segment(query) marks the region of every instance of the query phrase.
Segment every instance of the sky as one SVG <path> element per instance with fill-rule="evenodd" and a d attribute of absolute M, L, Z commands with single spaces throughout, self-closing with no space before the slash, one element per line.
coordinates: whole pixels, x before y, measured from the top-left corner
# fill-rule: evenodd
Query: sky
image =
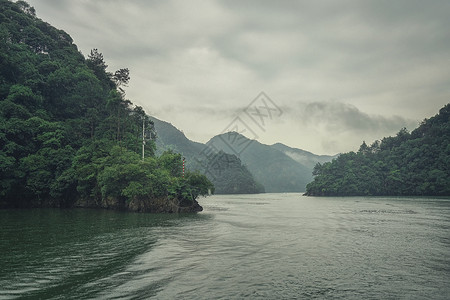
<path fill-rule="evenodd" d="M 29 4 L 35 7 L 38 17 L 71 35 L 79 49 L 86 57 L 94 47 L 103 53 L 110 72 L 129 67 L 131 80 L 126 90 L 127 96 L 134 104 L 141 106 L 152 116 L 171 123 L 185 133 L 192 141 L 205 142 L 217 134 L 233 129 L 266 144 L 282 143 L 318 154 L 333 154 L 357 150 L 364 139 L 369 144 L 378 139 L 395 134 L 403 127 L 413 131 L 424 118 L 432 117 L 450 100 L 450 1 L 386 0 L 325 0 L 321 1 L 211 0 L 148 1 L 142 0 L 28 0 Z"/>

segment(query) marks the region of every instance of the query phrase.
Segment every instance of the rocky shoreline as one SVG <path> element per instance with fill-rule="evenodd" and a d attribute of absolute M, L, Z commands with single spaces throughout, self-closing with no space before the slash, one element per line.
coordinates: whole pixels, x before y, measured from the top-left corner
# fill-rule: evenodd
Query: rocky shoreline
<path fill-rule="evenodd" d="M 196 200 L 186 201 L 170 198 L 140 199 L 134 199 L 128 202 L 123 202 L 116 198 L 107 197 L 99 202 L 91 199 L 80 199 L 74 203 L 74 207 L 83 208 L 93 208 L 117 210 L 146 213 L 192 213 L 201 212 L 203 209 Z"/>

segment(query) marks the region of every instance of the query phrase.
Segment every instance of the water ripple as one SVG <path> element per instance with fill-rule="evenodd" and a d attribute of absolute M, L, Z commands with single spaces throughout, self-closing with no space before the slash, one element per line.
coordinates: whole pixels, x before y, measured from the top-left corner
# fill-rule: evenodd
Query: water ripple
<path fill-rule="evenodd" d="M 450 236 L 450 202 L 424 199 L 356 198 L 308 198 L 293 194 L 266 194 L 257 195 L 215 196 L 206 200 L 204 212 L 196 215 L 161 215 L 129 214 L 107 211 L 62 211 L 58 210 L 0 211 L 0 288 L 0 299 L 150 299 L 302 299 L 446 299 L 450 292 Z"/>

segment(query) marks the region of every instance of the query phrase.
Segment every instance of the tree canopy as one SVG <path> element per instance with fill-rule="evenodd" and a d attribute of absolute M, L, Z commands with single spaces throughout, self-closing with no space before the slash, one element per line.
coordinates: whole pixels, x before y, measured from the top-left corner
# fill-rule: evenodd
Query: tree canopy
<path fill-rule="evenodd" d="M 86 59 L 79 51 L 68 34 L 51 26 L 37 17 L 34 8 L 24 1 L 15 2 L 0 0 L 0 192 L 0 206 L 16 207 L 44 206 L 70 206 L 80 199 L 87 198 L 100 202 L 112 197 L 126 203 L 134 199 L 158 197 L 163 198 L 180 197 L 184 201 L 191 201 L 213 188 L 210 182 L 197 173 L 184 177 L 175 170 L 181 168 L 181 155 L 174 153 L 165 153 L 160 157 L 155 156 L 155 135 L 152 122 L 141 107 L 133 105 L 125 96 L 125 88 L 131 77 L 126 67 L 112 73 L 108 71 L 103 56 L 97 49 L 93 49 Z M 141 159 L 143 121 L 146 125 L 145 161 Z"/>
<path fill-rule="evenodd" d="M 425 119 L 418 127 L 410 133 L 406 128 L 401 129 L 395 137 L 387 137 L 373 143 L 369 147 L 364 141 L 357 152 L 351 152 L 343 154 L 329 163 L 317 164 L 313 170 L 314 181 L 308 184 L 306 195 L 322 196 L 383 195 L 417 195 L 446 196 L 450 195 L 450 104 L 440 109 L 439 114 L 429 119 Z"/>

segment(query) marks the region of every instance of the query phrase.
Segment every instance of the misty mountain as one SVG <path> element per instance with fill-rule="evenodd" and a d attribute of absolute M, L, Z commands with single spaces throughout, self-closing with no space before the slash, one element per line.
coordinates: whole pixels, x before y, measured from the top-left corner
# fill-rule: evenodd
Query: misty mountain
<path fill-rule="evenodd" d="M 228 132 L 214 137 L 206 144 L 217 150 L 238 155 L 253 175 L 257 181 L 264 185 L 266 192 L 304 192 L 307 184 L 312 181 L 312 169 L 317 162 L 324 162 L 332 160 L 333 156 L 319 156 L 303 150 L 289 147 L 280 143 L 273 145 L 265 145 L 255 140 L 251 140 L 241 134 L 234 132 Z"/>
<path fill-rule="evenodd" d="M 182 131 L 178 129 L 170 123 L 151 117 L 158 135 L 156 142 L 158 151 L 164 151 L 164 149 L 172 149 L 186 157 L 186 166 L 193 170 L 199 170 L 209 174 L 215 171 L 215 175 L 206 174 L 215 185 L 218 193 L 225 193 L 221 187 L 224 183 L 215 178 L 220 173 L 222 181 L 234 182 L 228 190 L 246 190 L 242 187 L 236 189 L 237 183 L 249 177 L 246 168 L 253 176 L 255 181 L 263 185 L 266 192 L 304 192 L 307 184 L 313 180 L 312 171 L 317 162 L 324 163 L 330 161 L 337 156 L 317 155 L 301 149 L 289 147 L 280 143 L 269 145 L 262 144 L 255 140 L 251 140 L 244 136 L 235 132 L 231 132 L 218 135 L 209 140 L 206 145 L 189 140 Z M 235 170 L 223 172 L 224 160 L 225 158 Z M 238 171 L 234 155 L 238 159 L 244 169 Z M 246 183 L 254 187 L 259 186 L 250 180 Z M 231 155 L 223 158 L 221 152 Z M 235 179 L 241 177 L 240 181 Z"/>
<path fill-rule="evenodd" d="M 157 148 L 157 154 L 160 154 L 166 150 L 172 150 L 181 154 L 186 158 L 186 168 L 193 170 L 197 170 L 206 175 L 214 184 L 216 194 L 236 194 L 257 193 L 264 192 L 264 187 L 256 181 L 253 176 L 237 156 L 219 151 L 215 151 L 204 144 L 192 141 L 187 138 L 182 131 L 178 129 L 170 123 L 158 119 L 153 117 L 149 117 L 154 123 L 157 134 L 156 142 Z"/>
<path fill-rule="evenodd" d="M 317 163 L 321 163 L 329 162 L 333 159 L 339 157 L 339 153 L 333 156 L 325 155 L 317 155 L 307 151 L 300 149 L 287 146 L 281 143 L 277 143 L 271 146 L 271 147 L 283 152 L 283 153 L 299 163 L 311 169 L 312 170 Z"/>
<path fill-rule="evenodd" d="M 171 149 L 181 154 L 187 158 L 191 158 L 195 157 L 205 148 L 204 144 L 192 141 L 187 138 L 182 131 L 178 129 L 172 124 L 158 119 L 154 117 L 150 117 L 154 124 L 157 134 L 156 144 L 157 148 L 157 153 L 160 154 L 166 150 Z M 186 164 L 192 164 L 193 160 L 189 159 Z"/>

